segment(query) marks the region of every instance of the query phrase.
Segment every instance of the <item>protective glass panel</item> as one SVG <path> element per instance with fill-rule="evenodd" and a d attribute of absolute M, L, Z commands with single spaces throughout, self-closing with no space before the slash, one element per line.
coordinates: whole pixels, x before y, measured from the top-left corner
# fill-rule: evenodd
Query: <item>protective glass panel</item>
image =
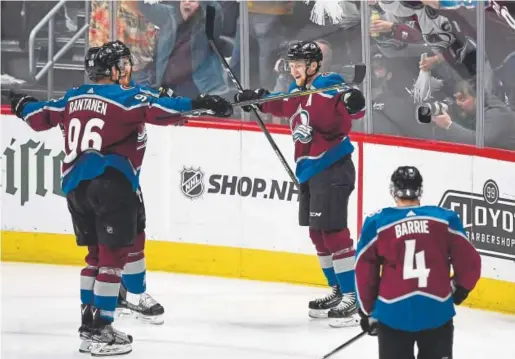
<path fill-rule="evenodd" d="M 308 2 L 302 1 L 248 1 L 250 88 L 264 88 L 271 92 L 287 92 L 290 85 L 294 79 L 284 58 L 290 45 L 297 41 L 316 41 L 322 50 L 323 59 L 320 71 L 325 72 L 337 72 L 348 78 L 350 73 L 344 66 L 362 62 L 361 51 L 360 2 L 348 1 L 335 2 L 313 1 Z M 286 124 L 288 119 L 263 114 L 262 119 L 269 123 Z M 363 121 L 353 121 L 353 130 L 363 129 Z"/>
<path fill-rule="evenodd" d="M 8 89 L 14 89 L 20 92 L 28 93 L 42 100 L 61 96 L 71 87 L 81 85 L 84 81 L 84 71 L 85 37 L 87 33 L 85 25 L 87 5 L 85 1 L 69 1 L 56 8 L 60 4 L 56 1 L 3 1 L 1 5 L 1 46 L 2 56 L 1 67 L 2 103 L 8 103 L 8 97 L 4 96 Z M 78 40 L 56 60 L 54 67 L 48 66 L 49 60 L 68 44 L 73 36 L 79 32 Z M 49 22 L 43 22 L 43 27 L 36 29 L 48 13 L 53 10 L 55 11 L 51 27 Z M 31 33 L 35 35 L 33 43 L 29 40 Z M 49 42 L 49 36 L 54 40 Z"/>
<path fill-rule="evenodd" d="M 515 2 L 507 1 L 490 1 L 485 10 L 485 46 L 486 58 L 484 82 L 491 87 L 486 90 L 484 108 L 484 146 L 486 147 L 515 150 L 515 44 Z M 463 102 L 467 101 L 467 95 L 465 91 Z"/>
<path fill-rule="evenodd" d="M 373 132 L 377 133 L 416 138 L 469 144 L 474 145 L 476 141 L 475 129 L 476 127 L 475 102 L 470 103 L 466 109 L 456 98 L 457 89 L 467 86 L 476 87 L 476 9 L 464 7 L 450 9 L 436 8 L 417 2 L 394 2 L 370 1 L 371 15 L 369 22 L 371 39 L 371 65 L 373 108 Z"/>

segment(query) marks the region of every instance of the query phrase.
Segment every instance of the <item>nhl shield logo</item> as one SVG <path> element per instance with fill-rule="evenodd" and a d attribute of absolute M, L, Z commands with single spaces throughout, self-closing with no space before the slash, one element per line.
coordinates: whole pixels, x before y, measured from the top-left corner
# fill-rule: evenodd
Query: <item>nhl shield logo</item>
<path fill-rule="evenodd" d="M 203 175 L 204 175 L 200 168 L 196 169 L 184 167 L 181 173 L 181 190 L 184 195 L 189 198 L 192 199 L 200 197 L 204 192 Z"/>

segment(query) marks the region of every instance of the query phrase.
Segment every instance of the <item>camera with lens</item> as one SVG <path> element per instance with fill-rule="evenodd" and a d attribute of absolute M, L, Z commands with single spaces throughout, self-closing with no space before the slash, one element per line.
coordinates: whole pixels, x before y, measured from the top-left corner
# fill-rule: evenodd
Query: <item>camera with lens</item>
<path fill-rule="evenodd" d="M 441 115 L 445 112 L 449 111 L 450 104 L 444 102 L 438 101 L 427 103 L 420 104 L 416 108 L 416 118 L 418 122 L 424 124 L 431 123 L 431 116 L 437 116 Z"/>

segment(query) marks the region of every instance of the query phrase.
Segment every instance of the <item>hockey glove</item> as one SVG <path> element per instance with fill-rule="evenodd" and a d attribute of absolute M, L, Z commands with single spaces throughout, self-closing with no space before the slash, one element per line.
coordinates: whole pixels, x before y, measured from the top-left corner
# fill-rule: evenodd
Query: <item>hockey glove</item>
<path fill-rule="evenodd" d="M 28 103 L 34 102 L 38 102 L 39 101 L 35 98 L 29 95 L 23 94 L 19 94 L 11 93 L 11 109 L 12 111 L 18 118 L 23 119 L 23 116 L 22 116 L 24 108 Z"/>
<path fill-rule="evenodd" d="M 344 92 L 341 96 L 341 100 L 345 105 L 349 114 L 353 114 L 357 113 L 361 111 L 365 108 L 365 99 L 361 91 L 357 89 L 351 89 Z"/>
<path fill-rule="evenodd" d="M 269 91 L 265 89 L 258 89 L 254 90 L 243 90 L 242 92 L 235 94 L 234 99 L 236 103 L 249 101 L 256 100 L 260 99 L 269 94 Z M 253 109 L 252 108 L 251 106 L 243 106 L 242 108 L 244 112 L 249 112 Z M 257 105 L 256 106 L 261 110 L 261 106 Z"/>
<path fill-rule="evenodd" d="M 211 110 L 215 116 L 220 117 L 230 117 L 233 113 L 233 107 L 228 101 L 221 97 L 216 95 L 201 94 L 194 100 L 192 100 L 192 110 L 201 109 Z"/>
<path fill-rule="evenodd" d="M 455 280 L 451 278 L 451 284 L 453 300 L 454 304 L 459 305 L 467 298 L 470 291 L 456 284 Z"/>
<path fill-rule="evenodd" d="M 377 320 L 363 313 L 361 309 L 359 309 L 358 312 L 361 318 L 360 323 L 362 330 L 372 336 L 376 336 L 377 334 Z"/>

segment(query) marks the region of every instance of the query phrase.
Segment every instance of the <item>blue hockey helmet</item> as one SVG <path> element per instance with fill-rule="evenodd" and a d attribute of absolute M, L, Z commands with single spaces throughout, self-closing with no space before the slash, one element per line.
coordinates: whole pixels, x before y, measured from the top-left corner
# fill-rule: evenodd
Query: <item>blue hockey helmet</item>
<path fill-rule="evenodd" d="M 419 199 L 422 195 L 423 189 L 423 179 L 419 171 L 416 167 L 412 166 L 401 166 L 396 169 L 393 173 L 391 177 L 390 190 L 391 195 L 395 198 L 402 199 L 415 200 Z"/>

